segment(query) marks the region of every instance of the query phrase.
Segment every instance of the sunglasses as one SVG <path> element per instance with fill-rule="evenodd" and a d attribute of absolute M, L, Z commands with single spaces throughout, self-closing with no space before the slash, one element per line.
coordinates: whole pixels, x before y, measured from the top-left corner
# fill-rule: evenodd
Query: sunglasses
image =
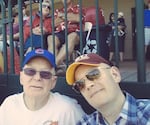
<path fill-rule="evenodd" d="M 37 71 L 35 69 L 31 68 L 27 68 L 23 69 L 24 73 L 29 76 L 33 76 L 38 72 L 39 72 L 41 78 L 46 79 L 51 79 L 52 75 L 53 74 L 49 71 Z"/>
<path fill-rule="evenodd" d="M 89 81 L 93 81 L 97 79 L 101 76 L 100 71 L 100 69 L 110 69 L 110 67 L 102 68 L 98 67 L 100 68 L 94 69 L 92 70 L 85 75 L 85 76 Z M 77 81 L 73 84 L 72 88 L 75 92 L 80 93 L 80 90 L 81 92 L 84 88 L 85 90 L 85 79 L 81 78 L 83 79 L 81 79 Z"/>
<path fill-rule="evenodd" d="M 46 4 L 45 6 L 43 3 L 42 8 L 48 8 L 50 11 L 51 7 L 47 5 Z"/>

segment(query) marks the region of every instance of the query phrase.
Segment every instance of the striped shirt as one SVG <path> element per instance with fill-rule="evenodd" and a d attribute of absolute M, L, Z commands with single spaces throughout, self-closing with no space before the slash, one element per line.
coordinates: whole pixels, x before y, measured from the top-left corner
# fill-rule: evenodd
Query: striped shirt
<path fill-rule="evenodd" d="M 117 119 L 113 125 L 150 125 L 150 100 L 146 99 L 136 99 L 128 93 L 126 93 L 126 99 L 121 112 L 120 113 Z M 85 115 L 77 124 L 78 125 L 109 125 L 104 119 L 102 115 L 97 111 L 96 111 L 89 115 Z"/>

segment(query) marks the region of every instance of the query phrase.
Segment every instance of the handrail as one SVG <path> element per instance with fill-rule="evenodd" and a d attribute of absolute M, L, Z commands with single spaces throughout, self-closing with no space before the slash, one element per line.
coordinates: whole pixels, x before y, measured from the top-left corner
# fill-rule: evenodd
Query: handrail
<path fill-rule="evenodd" d="M 136 17 L 137 45 L 137 74 L 138 78 L 137 82 L 141 82 L 142 83 L 146 82 L 145 56 L 144 49 L 144 42 L 140 42 L 143 41 L 144 41 L 144 36 L 143 17 L 143 7 L 144 1 L 136 0 L 135 0 L 136 10 Z M 14 33 L 13 32 L 12 27 L 12 21 L 13 23 L 12 16 L 12 0 L 8 0 L 7 5 L 8 3 L 8 9 L 7 7 L 8 13 L 8 17 L 7 19 L 6 12 L 6 6 L 4 0 L 0 0 L 1 12 L 1 16 L 0 23 L 2 24 L 2 28 L 3 40 L 6 41 L 7 41 L 6 32 L 6 26 L 8 23 L 11 28 L 10 27 L 10 32 Z M 3 51 L 4 61 L 4 73 L 8 75 L 9 74 L 15 74 L 14 67 L 15 64 L 13 63 L 15 62 L 14 57 L 13 37 L 11 33 L 10 38 L 10 55 L 11 59 L 10 64 L 10 69 L 8 69 L 8 62 L 7 53 L 8 55 L 7 49 L 7 45 L 5 41 L 4 43 Z M 22 8 L 22 4 L 23 0 L 17 0 L 18 5 L 19 21 L 19 33 L 20 37 L 19 40 L 20 46 L 19 50 L 20 58 L 20 64 L 22 64 L 22 63 L 24 56 L 23 46 L 24 42 L 23 29 L 23 21 Z M 95 34 L 96 38 L 97 46 L 99 46 L 99 42 L 101 38 L 101 37 L 99 34 L 99 27 L 98 25 L 99 19 L 97 15 L 95 19 L 96 21 L 96 26 L 94 30 L 96 31 Z M 119 55 L 118 44 L 118 37 L 116 37 L 115 59 L 115 62 L 118 67 L 119 67 L 119 60 L 118 53 Z M 52 27 L 52 31 L 53 39 L 54 37 L 55 36 L 54 31 L 54 7 L 55 1 L 52 1 L 52 11 L 51 9 L 52 17 Z M 117 21 L 118 5 L 118 0 L 114 0 L 114 6 L 115 20 Z M 79 49 L 82 55 L 83 45 L 82 38 L 84 33 L 80 32 L 80 47 Z M 99 0 L 94 0 L 96 11 L 95 13 L 98 14 L 99 2 Z M 28 5 L 30 12 L 31 15 L 32 13 L 32 9 L 33 1 L 31 0 L 29 0 Z M 83 0 L 79 0 L 78 2 L 80 10 L 80 13 L 82 13 L 82 8 Z M 83 27 L 81 22 L 82 20 L 82 14 L 80 14 L 80 29 Z M 67 35 L 67 31 L 66 29 L 65 38 L 66 43 L 67 43 L 68 40 Z M 68 54 L 66 54 L 66 64 L 68 65 Z M 68 52 L 68 44 L 66 44 L 66 49 L 66 53 Z M 30 23 L 32 23 L 32 16 L 30 16 Z M 98 54 L 101 50 L 102 49 L 98 47 Z M 40 10 L 41 12 L 42 8 L 41 3 L 40 5 Z M 54 38 L 53 40 L 54 45 L 55 47 L 55 40 Z M 66 21 L 67 19 L 67 13 L 65 15 Z M 118 32 L 117 29 L 117 23 L 116 24 L 116 32 Z M 42 22 L 41 20 L 41 25 L 43 25 Z M 40 3 L 43 1 L 41 0 L 40 0 Z M 65 8 L 65 11 L 66 13 L 67 11 Z M 22 66 L 20 65 L 20 70 Z M 66 4 L 65 3 L 65 7 L 66 8 Z M 66 23 L 65 26 L 67 27 Z M 32 34 L 32 29 L 31 32 Z M 55 49 L 54 52 L 55 54 Z"/>

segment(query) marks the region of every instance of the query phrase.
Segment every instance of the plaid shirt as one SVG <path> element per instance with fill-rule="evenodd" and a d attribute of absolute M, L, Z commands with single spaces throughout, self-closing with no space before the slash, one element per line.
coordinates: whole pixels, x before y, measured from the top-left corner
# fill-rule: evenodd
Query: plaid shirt
<path fill-rule="evenodd" d="M 128 93 L 126 93 L 126 99 L 122 110 L 118 118 L 113 125 L 150 125 L 150 100 L 142 99 L 137 99 L 137 100 L 132 96 Z M 86 115 L 76 124 L 79 125 L 109 125 L 104 119 L 101 114 L 97 111 L 96 111 L 90 115 Z"/>

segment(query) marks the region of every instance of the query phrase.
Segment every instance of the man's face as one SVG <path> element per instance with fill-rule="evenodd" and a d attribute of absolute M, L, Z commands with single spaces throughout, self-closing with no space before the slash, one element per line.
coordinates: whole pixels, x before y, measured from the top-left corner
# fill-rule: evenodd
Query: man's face
<path fill-rule="evenodd" d="M 50 5 L 44 4 L 42 4 L 42 10 L 43 16 L 47 16 L 50 12 Z"/>
<path fill-rule="evenodd" d="M 80 91 L 81 93 L 89 103 L 92 106 L 96 109 L 98 109 L 104 105 L 111 102 L 112 101 L 117 97 L 118 91 L 120 92 L 120 87 L 119 89 L 118 83 L 119 83 L 121 78 L 118 69 L 115 67 L 111 67 L 105 64 L 100 64 L 100 66 L 98 67 L 88 66 L 82 65 L 78 67 L 75 73 L 75 81 L 82 80 L 85 82 L 85 87 Z M 88 77 L 86 77 L 87 74 L 91 73 L 89 74 L 95 74 L 96 76 L 97 77 L 93 77 L 93 79 L 91 80 L 88 79 Z M 92 78 L 92 77 L 93 76 L 89 77 L 90 78 Z"/>
<path fill-rule="evenodd" d="M 48 95 L 50 90 L 54 88 L 56 81 L 56 77 L 52 75 L 50 78 L 45 78 L 40 75 L 40 71 L 48 72 L 52 74 L 54 74 L 54 68 L 52 68 L 48 61 L 46 59 L 39 57 L 35 57 L 37 58 L 33 58 L 30 62 L 29 60 L 29 63 L 24 66 L 23 69 L 32 69 L 37 72 L 34 75 L 27 75 L 24 70 L 20 72 L 20 83 L 22 84 L 25 95 L 27 95 L 29 97 L 36 97 L 40 98 L 41 96 L 41 98 Z M 30 72 L 28 71 L 31 74 L 31 70 Z"/>

